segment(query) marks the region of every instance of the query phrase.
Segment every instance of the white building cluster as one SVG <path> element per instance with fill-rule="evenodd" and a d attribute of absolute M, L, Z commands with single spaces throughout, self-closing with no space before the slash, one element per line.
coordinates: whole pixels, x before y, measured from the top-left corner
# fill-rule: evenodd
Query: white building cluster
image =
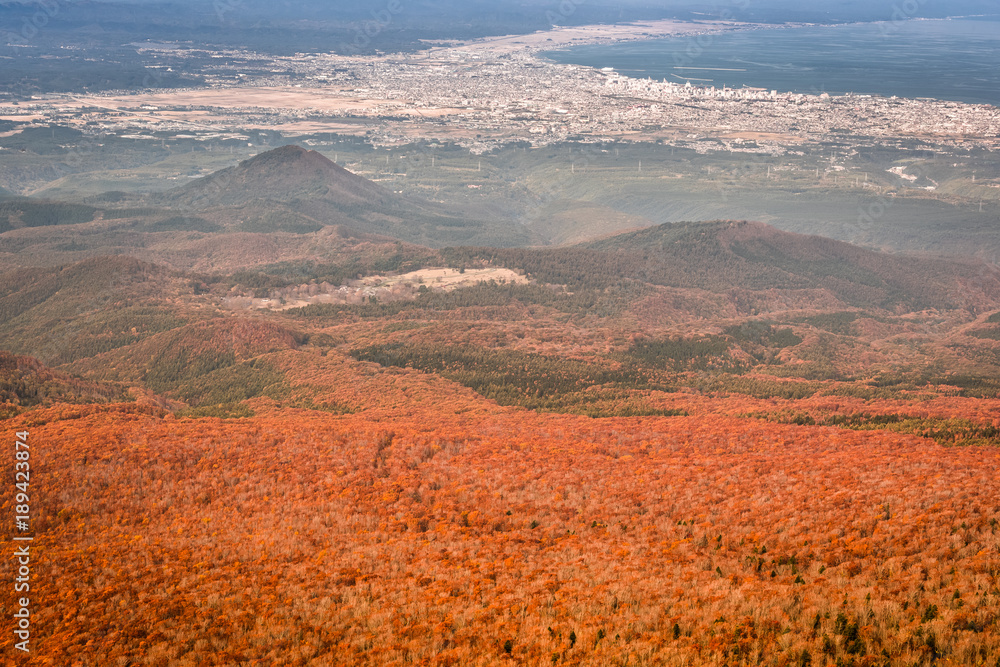
<path fill-rule="evenodd" d="M 676 100 L 711 99 L 734 100 L 773 100 L 778 98 L 778 91 L 761 88 L 744 87 L 737 89 L 727 87 L 703 86 L 692 84 L 690 80 L 680 83 L 665 80 L 657 81 L 650 78 L 636 79 L 611 72 L 606 80 L 605 89 L 612 95 L 633 95 L 665 101 Z M 601 71 L 607 73 L 607 68 Z"/>

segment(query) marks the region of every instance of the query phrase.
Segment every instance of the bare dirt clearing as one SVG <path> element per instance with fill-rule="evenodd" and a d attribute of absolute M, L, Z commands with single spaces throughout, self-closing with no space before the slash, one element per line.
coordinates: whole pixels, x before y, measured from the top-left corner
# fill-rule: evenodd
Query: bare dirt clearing
<path fill-rule="evenodd" d="M 479 269 L 430 268 L 397 275 L 374 275 L 351 281 L 341 286 L 308 284 L 275 290 L 270 297 L 231 296 L 223 300 L 223 306 L 232 309 L 249 309 L 286 310 L 314 304 L 358 304 L 367 302 L 413 300 L 423 289 L 446 292 L 484 282 L 511 283 L 529 283 L 528 278 L 509 269 L 491 267 Z"/>

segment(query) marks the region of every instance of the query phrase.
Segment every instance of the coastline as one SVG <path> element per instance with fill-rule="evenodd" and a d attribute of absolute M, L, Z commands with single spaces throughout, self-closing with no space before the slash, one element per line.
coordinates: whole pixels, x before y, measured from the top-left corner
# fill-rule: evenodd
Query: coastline
<path fill-rule="evenodd" d="M 669 19 L 618 24 L 599 24 L 571 27 L 554 27 L 550 30 L 520 35 L 509 35 L 483 38 L 474 40 L 450 42 L 419 53 L 435 56 L 443 52 L 455 49 L 463 49 L 471 52 L 488 51 L 495 54 L 524 53 L 534 54 L 564 47 L 603 45 L 689 36 L 693 37 L 739 31 L 795 27 L 809 24 L 771 24 L 730 21 L 684 21 Z"/>
<path fill-rule="evenodd" d="M 327 132 L 366 137 L 375 145 L 395 145 L 424 140 L 452 141 L 479 154 L 519 140 L 542 146 L 575 138 L 583 141 L 648 140 L 690 144 L 698 150 L 725 150 L 782 154 L 801 144 L 820 141 L 834 128 L 846 128 L 870 144 L 929 137 L 941 145 L 998 146 L 1000 107 L 908 98 L 813 93 L 771 94 L 771 90 L 673 86 L 581 65 L 559 63 L 540 55 L 561 45 L 571 46 L 636 43 L 686 35 L 702 50 L 716 35 L 765 29 L 786 29 L 818 25 L 664 21 L 570 28 L 438 45 L 420 53 L 354 57 L 325 54 L 300 54 L 271 60 L 279 71 L 296 73 L 297 80 L 262 74 L 213 79 L 207 87 L 174 90 L 112 91 L 90 95 L 48 95 L 17 106 L 0 105 L 0 117 L 68 125 L 89 133 L 119 133 L 146 140 L 166 132 L 189 134 L 204 141 L 242 137 L 253 130 L 278 130 L 290 137 Z M 718 137 L 718 145 L 700 139 Z M 755 137 L 749 145 L 742 137 Z"/>
<path fill-rule="evenodd" d="M 621 62 L 638 55 L 634 52 L 612 53 L 614 47 L 642 42 L 647 44 L 675 39 L 678 35 L 664 35 L 640 39 L 625 39 L 607 43 L 596 41 L 588 44 L 578 43 L 548 49 L 535 55 L 547 62 L 560 65 L 570 65 L 614 72 L 620 76 L 637 80 L 670 81 L 681 84 L 690 80 L 694 86 L 705 88 L 724 85 L 731 89 L 752 88 L 776 90 L 779 95 L 818 95 L 826 92 L 832 97 L 868 97 L 943 102 L 975 106 L 986 105 L 1000 110 L 1000 99 L 958 90 L 917 95 L 912 90 L 858 89 L 844 84 L 845 74 L 836 73 L 832 78 L 836 83 L 829 83 L 830 73 L 826 72 L 827 80 L 820 84 L 792 84 L 790 78 L 779 82 L 783 77 L 773 77 L 777 66 L 752 73 L 753 66 L 764 67 L 761 63 L 744 60 L 695 61 L 709 51 L 709 47 L 700 41 L 684 45 L 684 52 L 665 47 L 661 55 L 665 63 L 672 57 L 684 59 L 685 66 L 656 65 L 640 70 Z M 793 30 L 805 28 L 853 30 L 876 29 L 876 36 L 884 40 L 891 39 L 906 26 L 921 24 L 944 24 L 966 20 L 972 17 L 957 16 L 942 18 L 916 18 L 903 21 L 882 21 L 821 24 L 813 23 L 790 23 L 765 27 Z M 593 56 L 559 58 L 559 54 L 569 54 L 579 47 L 608 47 L 608 59 L 598 64 Z M 731 72 L 737 81 L 708 79 L 685 75 L 685 72 Z M 712 37 L 752 32 L 763 27 L 757 24 L 747 24 L 738 29 L 711 32 Z M 995 22 L 1000 26 L 1000 15 L 983 15 L 984 23 Z M 903 79 L 890 83 L 902 88 L 913 88 L 908 81 Z M 806 58 L 803 70 L 811 69 Z M 739 68 L 735 63 L 744 63 L 749 67 Z M 742 72 L 751 72 L 751 76 L 741 77 Z M 987 85 L 979 89 L 995 90 Z M 872 67 L 877 67 L 876 60 L 872 59 Z M 638 53 L 646 57 L 640 46 Z M 750 51 L 748 58 L 756 54 Z"/>

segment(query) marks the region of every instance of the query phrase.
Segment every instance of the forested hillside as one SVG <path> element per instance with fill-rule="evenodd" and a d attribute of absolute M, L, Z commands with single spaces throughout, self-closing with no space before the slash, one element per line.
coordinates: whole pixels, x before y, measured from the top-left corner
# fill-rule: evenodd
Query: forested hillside
<path fill-rule="evenodd" d="M 32 487 L 40 499 L 33 550 L 53 569 L 37 593 L 37 655 L 58 662 L 229 665 L 261 661 L 283 665 L 540 664 L 593 665 L 770 664 L 995 664 L 1000 652 L 997 636 L 998 498 L 996 448 L 945 448 L 912 436 L 774 424 L 714 416 L 600 420 L 530 415 L 432 417 L 376 423 L 359 416 L 333 418 L 299 410 L 251 420 L 178 419 L 124 406 L 105 411 L 84 406 L 37 410 L 9 424 L 30 431 L 34 464 L 44 471 Z"/>
<path fill-rule="evenodd" d="M 5 424 L 30 442 L 33 553 L 46 575 L 33 585 L 35 659 L 53 664 L 214 665 L 679 665 L 993 665 L 1000 661 L 997 461 L 1000 441 L 1000 281 L 987 264 L 887 255 L 751 223 L 724 221 L 660 226 L 568 248 L 423 247 L 341 228 L 330 229 L 325 252 L 229 271 L 190 271 L 121 256 L 9 271 L 0 283 L 0 395 Z M 0 605 L 13 606 L 9 587 Z"/>

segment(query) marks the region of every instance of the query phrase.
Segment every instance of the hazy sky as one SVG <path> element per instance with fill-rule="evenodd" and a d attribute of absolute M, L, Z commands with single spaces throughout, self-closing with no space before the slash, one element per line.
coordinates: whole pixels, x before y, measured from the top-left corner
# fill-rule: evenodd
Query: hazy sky
<path fill-rule="evenodd" d="M 621 9 L 632 11 L 644 10 L 651 14 L 682 12 L 704 12 L 709 14 L 734 13 L 745 15 L 773 17 L 782 13 L 792 18 L 807 15 L 838 18 L 883 16 L 891 17 L 948 16 L 981 13 L 1000 13 L 1000 2 L 995 0 L 614 0 L 395 0 L 403 12 L 450 11 L 460 8 L 465 13 L 475 10 L 487 13 L 497 12 L 555 10 L 572 5 L 581 13 L 598 12 L 604 14 Z M 393 0 L 218 0 L 238 6 L 279 8 L 294 15 L 297 9 L 309 13 L 323 11 L 331 15 L 364 13 L 384 10 Z M 168 4 L 187 3 L 199 5 L 212 4 L 202 0 L 98 0 L 103 2 L 129 4 Z"/>

